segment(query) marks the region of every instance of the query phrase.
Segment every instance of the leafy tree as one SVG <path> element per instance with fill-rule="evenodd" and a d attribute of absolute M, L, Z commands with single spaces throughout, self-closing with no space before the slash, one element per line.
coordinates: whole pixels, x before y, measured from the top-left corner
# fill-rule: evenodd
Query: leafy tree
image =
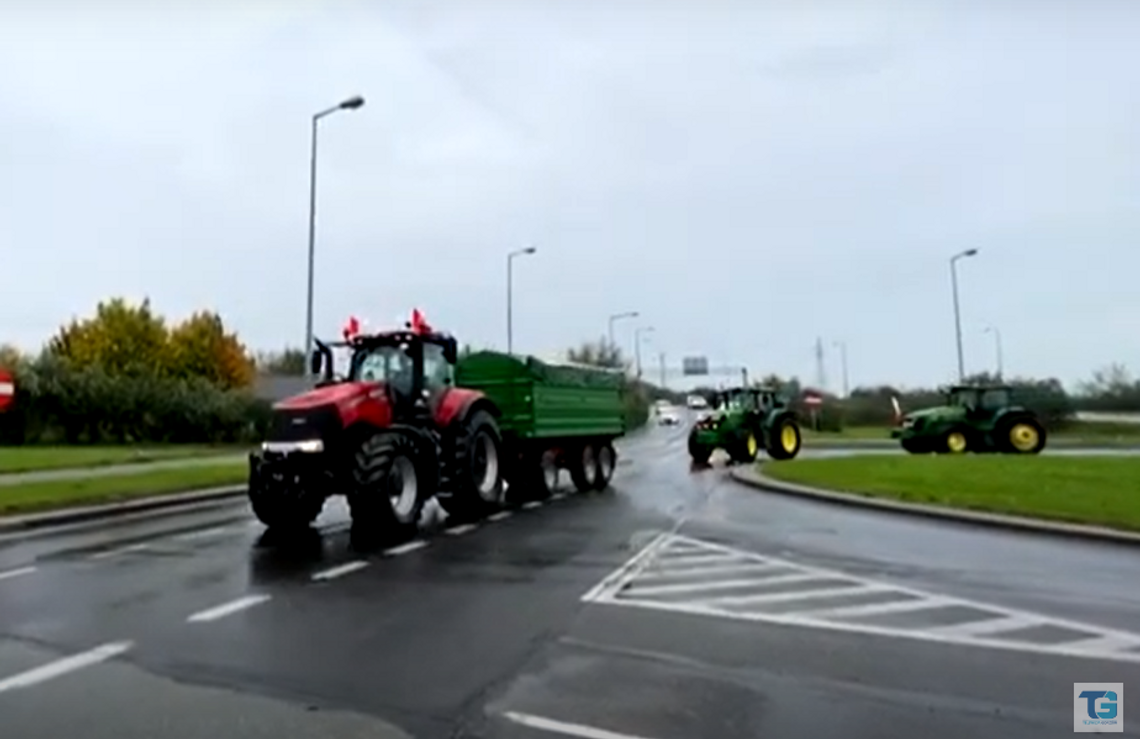
<path fill-rule="evenodd" d="M 110 374 L 123 375 L 164 374 L 167 364 L 166 350 L 168 334 L 163 318 L 152 312 L 148 298 L 138 306 L 132 306 L 120 297 L 98 304 L 94 318 L 75 320 L 63 328 L 48 342 L 47 353 L 67 361 L 76 368 L 100 367 Z"/>
<path fill-rule="evenodd" d="M 172 376 L 185 379 L 201 378 L 222 389 L 244 388 L 251 385 L 255 374 L 255 367 L 245 348 L 235 334 L 227 332 L 220 316 L 207 310 L 196 313 L 173 329 L 169 334 L 167 353 L 167 365 Z"/>
<path fill-rule="evenodd" d="M 612 369 L 628 369 L 629 365 L 628 361 L 624 359 L 621 350 L 603 339 L 595 342 L 586 342 L 576 348 L 569 349 L 567 353 L 568 360 L 574 363 Z"/>
<path fill-rule="evenodd" d="M 267 374 L 279 376 L 305 376 L 308 363 L 303 349 L 286 347 L 282 352 L 265 353 L 258 357 L 256 364 L 258 369 Z"/>

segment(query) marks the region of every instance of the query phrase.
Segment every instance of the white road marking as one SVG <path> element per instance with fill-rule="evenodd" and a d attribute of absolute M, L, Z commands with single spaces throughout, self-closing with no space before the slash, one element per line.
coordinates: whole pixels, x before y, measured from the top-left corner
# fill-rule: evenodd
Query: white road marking
<path fill-rule="evenodd" d="M 314 581 L 322 581 L 334 579 L 360 570 L 365 568 L 370 564 L 362 560 L 356 560 L 315 573 L 310 577 Z"/>
<path fill-rule="evenodd" d="M 151 544 L 143 542 L 123 547 L 115 548 L 94 554 L 89 557 L 90 560 L 100 560 L 124 554 L 140 552 L 150 549 Z"/>
<path fill-rule="evenodd" d="M 477 529 L 479 525 L 472 523 L 464 524 L 444 530 L 448 535 L 457 536 L 468 533 Z"/>
<path fill-rule="evenodd" d="M 522 508 L 527 510 L 531 510 L 542 507 L 543 502 L 539 501 L 530 501 L 523 504 Z"/>
<path fill-rule="evenodd" d="M 428 541 L 419 540 L 417 541 L 413 541 L 402 545 L 387 549 L 383 553 L 389 556 L 397 556 L 411 552 L 428 546 Z"/>
<path fill-rule="evenodd" d="M 661 534 L 581 597 L 583 601 L 596 603 L 805 628 L 817 628 L 885 637 L 906 638 L 948 645 L 983 647 L 1045 654 L 1140 663 L 1140 634 L 876 581 L 849 574 L 806 565 L 678 535 L 675 531 Z M 1049 627 L 1074 633 L 1065 641 L 1050 643 L 1032 640 L 1037 636 L 1021 630 L 1034 627 Z M 980 612 L 969 622 L 946 625 L 944 610 L 950 607 Z M 772 584 L 810 581 L 820 580 L 820 587 L 773 592 Z M 748 562 L 760 565 L 753 579 L 740 569 Z M 716 589 L 731 588 L 741 591 L 717 596 Z M 871 594 L 887 601 L 861 602 Z M 785 570 L 788 574 L 772 574 L 769 569 Z"/>
<path fill-rule="evenodd" d="M 505 712 L 504 717 L 516 723 L 539 730 L 587 739 L 648 739 L 642 736 L 605 730 L 580 724 L 569 723 L 518 712 Z"/>
<path fill-rule="evenodd" d="M 191 615 L 186 620 L 191 623 L 214 621 L 237 612 L 250 608 L 270 600 L 270 595 L 249 595 Z"/>
<path fill-rule="evenodd" d="M 567 497 L 567 494 L 563 492 L 559 492 L 552 495 L 550 499 L 553 500 L 561 500 Z"/>
<path fill-rule="evenodd" d="M 61 676 L 74 671 L 100 663 L 126 652 L 134 645 L 130 642 L 117 642 L 106 644 L 88 651 L 57 660 L 2 680 L 0 680 L 0 693 L 15 689 L 29 687 Z"/>
<path fill-rule="evenodd" d="M 504 520 L 512 516 L 512 511 L 501 511 L 487 517 L 487 521 L 496 522 Z"/>
<path fill-rule="evenodd" d="M 14 578 L 30 574 L 36 571 L 36 566 L 27 566 L 25 567 L 19 568 L 3 572 L 0 572 L 0 581 Z"/>
<path fill-rule="evenodd" d="M 226 527 L 214 527 L 201 530 L 188 532 L 174 537 L 176 540 L 185 541 L 189 541 L 221 535 L 227 532 Z"/>

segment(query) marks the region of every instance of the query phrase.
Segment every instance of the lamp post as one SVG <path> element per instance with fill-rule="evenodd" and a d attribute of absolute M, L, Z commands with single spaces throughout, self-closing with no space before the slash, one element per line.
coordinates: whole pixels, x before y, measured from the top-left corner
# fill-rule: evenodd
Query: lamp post
<path fill-rule="evenodd" d="M 847 346 L 845 341 L 835 341 L 834 346 L 840 349 L 843 389 L 843 397 L 846 398 L 849 396 L 849 382 L 847 356 Z"/>
<path fill-rule="evenodd" d="M 507 256 L 507 342 L 508 354 L 513 354 L 512 298 L 513 280 L 513 259 L 518 256 L 535 254 L 537 250 L 535 246 L 531 246 L 510 252 Z"/>
<path fill-rule="evenodd" d="M 314 291 L 315 233 L 316 187 L 317 163 L 317 137 L 319 120 L 340 110 L 354 110 L 364 106 L 364 97 L 354 96 L 343 101 L 337 105 L 312 115 L 311 131 L 310 194 L 309 213 L 307 297 L 305 350 L 306 358 L 306 376 L 311 379 L 312 375 L 308 360 L 313 350 L 313 313 Z"/>
<path fill-rule="evenodd" d="M 635 329 L 635 351 L 636 377 L 639 381 L 642 377 L 641 348 L 642 334 L 656 331 L 652 325 L 647 327 L 639 327 Z"/>
<path fill-rule="evenodd" d="M 616 348 L 614 336 L 614 325 L 616 321 L 631 318 L 635 318 L 639 316 L 638 311 L 631 311 L 627 312 L 610 315 L 608 322 L 608 338 L 611 349 Z"/>
<path fill-rule="evenodd" d="M 974 256 L 978 253 L 978 249 L 968 249 L 954 255 L 950 260 L 950 265 L 955 323 L 958 369 L 959 382 L 963 382 L 965 377 L 960 316 L 956 263 L 960 259 Z"/>
<path fill-rule="evenodd" d="M 1001 334 L 999 329 L 994 326 L 988 326 L 984 332 L 993 334 L 995 339 L 996 369 L 996 376 L 999 383 L 1003 378 L 1003 358 Z"/>

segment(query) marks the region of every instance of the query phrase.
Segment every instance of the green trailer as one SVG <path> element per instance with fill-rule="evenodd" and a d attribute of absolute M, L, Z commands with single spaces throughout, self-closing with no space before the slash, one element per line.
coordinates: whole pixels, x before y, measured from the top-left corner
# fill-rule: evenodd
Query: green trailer
<path fill-rule="evenodd" d="M 614 471 L 617 456 L 612 442 L 626 433 L 624 406 L 624 377 L 621 371 L 580 365 L 549 363 L 533 357 L 481 350 L 460 358 L 455 367 L 455 386 L 480 391 L 499 411 L 498 423 L 503 443 L 503 473 L 509 487 L 525 487 L 528 497 L 549 495 L 558 482 L 560 469 L 566 469 L 578 491 L 599 490 L 607 487 Z"/>

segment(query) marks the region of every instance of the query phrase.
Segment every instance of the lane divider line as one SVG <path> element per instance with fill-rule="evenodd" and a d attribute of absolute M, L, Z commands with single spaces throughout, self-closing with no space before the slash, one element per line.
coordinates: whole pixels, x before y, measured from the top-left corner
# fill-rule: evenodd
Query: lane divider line
<path fill-rule="evenodd" d="M 311 576 L 311 580 L 316 581 L 325 581 L 335 579 L 368 567 L 369 563 L 362 560 L 356 560 L 315 573 Z"/>
<path fill-rule="evenodd" d="M 428 546 L 428 542 L 423 540 L 418 540 L 384 550 L 383 554 L 389 556 L 399 556 Z"/>
<path fill-rule="evenodd" d="M 444 530 L 448 535 L 457 536 L 462 535 L 478 529 L 478 525 L 473 523 L 469 523 L 450 528 Z"/>
<path fill-rule="evenodd" d="M 496 522 L 504 520 L 512 516 L 512 511 L 501 511 L 487 517 L 487 521 Z"/>
<path fill-rule="evenodd" d="M 0 573 L 0 581 L 14 578 L 30 574 L 36 571 L 36 566 L 27 566 L 25 567 L 19 568 Z"/>
<path fill-rule="evenodd" d="M 538 730 L 586 739 L 648 739 L 644 736 L 616 732 L 580 724 L 559 721 L 529 714 L 514 712 L 507 712 L 502 715 L 512 722 Z"/>
<path fill-rule="evenodd" d="M 173 538 L 180 541 L 190 541 L 220 535 L 228 532 L 225 527 L 213 527 L 209 528 L 180 534 Z"/>
<path fill-rule="evenodd" d="M 523 504 L 522 508 L 527 510 L 531 510 L 539 508 L 544 504 L 540 501 L 530 501 Z"/>
<path fill-rule="evenodd" d="M 105 644 L 85 652 L 59 659 L 2 680 L 0 680 L 0 693 L 15 689 L 29 687 L 96 664 L 103 662 L 126 652 L 133 646 L 133 642 L 125 641 Z"/>
<path fill-rule="evenodd" d="M 185 620 L 189 623 L 208 622 L 220 619 L 231 614 L 250 608 L 270 600 L 270 595 L 249 595 L 191 615 Z"/>

